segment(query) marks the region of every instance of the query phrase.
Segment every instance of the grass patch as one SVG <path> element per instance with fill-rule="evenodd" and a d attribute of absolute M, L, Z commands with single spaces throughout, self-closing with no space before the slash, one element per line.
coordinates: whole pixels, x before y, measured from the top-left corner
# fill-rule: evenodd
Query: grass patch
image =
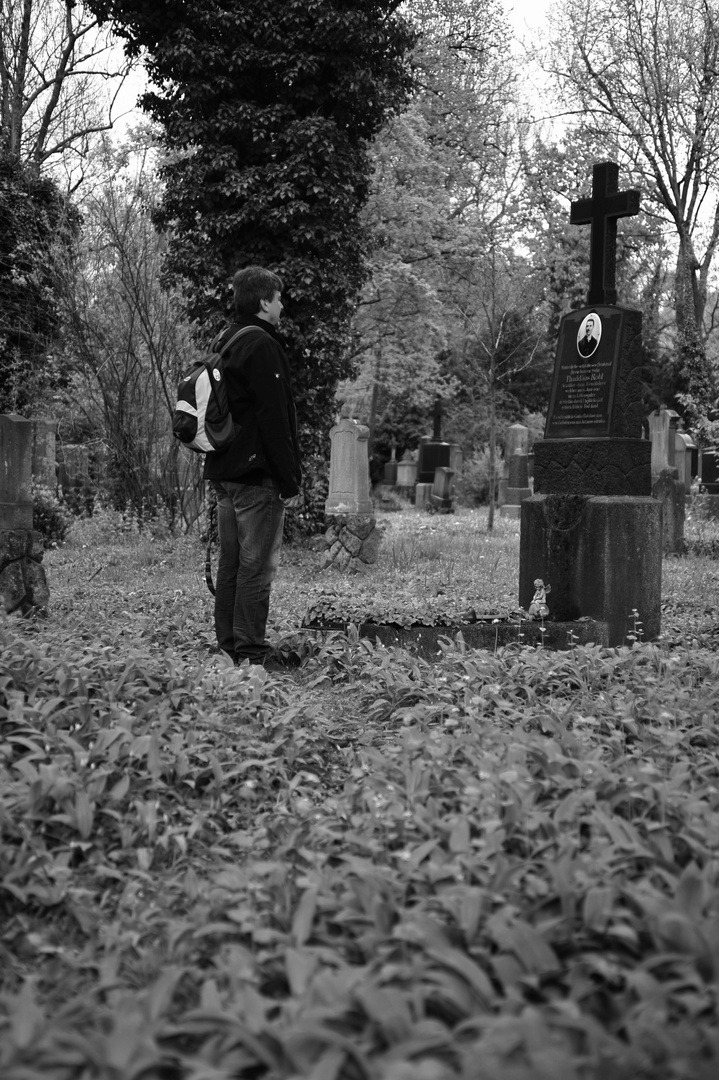
<path fill-rule="evenodd" d="M 717 564 L 704 555 L 664 561 L 665 642 L 622 649 L 462 651 L 448 641 L 436 664 L 335 634 L 305 647 L 303 667 L 281 676 L 233 668 L 212 655 L 211 599 L 203 580 L 203 552 L 193 541 L 118 534 L 97 538 L 84 525 L 45 559 L 53 600 L 47 621 L 8 620 L 0 632 L 0 1074 L 4 1080 L 225 1080 L 365 1080 L 539 1080 L 562 1077 L 580 1080 L 713 1080 L 718 1069 L 719 899 L 719 663 L 715 650 Z M 442 582 L 463 601 L 516 604 L 518 527 L 511 522 L 489 541 L 481 511 L 443 519 L 389 514 L 381 560 L 371 579 L 383 594 Z M 314 587 L 320 587 L 316 555 L 287 548 L 274 597 L 271 632 L 275 641 L 294 640 Z M 336 589 L 357 582 L 331 573 Z"/>

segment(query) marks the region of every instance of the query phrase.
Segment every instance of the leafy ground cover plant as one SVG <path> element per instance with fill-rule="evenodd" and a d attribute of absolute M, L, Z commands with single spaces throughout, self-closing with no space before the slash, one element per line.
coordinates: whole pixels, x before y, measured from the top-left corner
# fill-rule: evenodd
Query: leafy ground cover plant
<path fill-rule="evenodd" d="M 210 621 L 199 547 L 139 537 L 87 548 L 80 527 L 67 547 L 46 557 L 54 603 L 47 621 L 8 620 L 0 632 L 0 1075 L 11 1080 L 289 1078 L 365 1080 L 692 1078 L 714 1080 L 719 1064 L 717 997 L 719 974 L 719 673 L 707 600 L 718 574 L 712 560 L 693 558 L 665 563 L 668 641 L 616 650 L 576 648 L 560 654 L 511 646 L 496 653 L 469 651 L 447 638 L 435 664 L 336 632 L 306 646 L 303 666 L 284 676 L 233 668 L 209 653 Z M 298 626 L 315 565 L 310 551 L 286 549 L 273 631 L 279 642 Z"/>

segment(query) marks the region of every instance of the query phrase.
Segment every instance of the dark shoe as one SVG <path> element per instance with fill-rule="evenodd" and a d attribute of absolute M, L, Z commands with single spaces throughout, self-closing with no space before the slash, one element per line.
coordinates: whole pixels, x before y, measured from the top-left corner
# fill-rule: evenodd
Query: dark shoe
<path fill-rule="evenodd" d="M 262 665 L 267 671 L 277 673 L 288 673 L 288 666 L 280 660 L 275 657 L 267 657 Z"/>

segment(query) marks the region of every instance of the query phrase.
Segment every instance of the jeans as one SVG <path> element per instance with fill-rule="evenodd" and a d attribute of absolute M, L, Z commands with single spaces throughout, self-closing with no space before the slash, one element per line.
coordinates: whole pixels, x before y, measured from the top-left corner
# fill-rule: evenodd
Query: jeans
<path fill-rule="evenodd" d="M 215 627 L 219 647 L 240 662 L 247 658 L 252 663 L 263 663 L 270 647 L 265 637 L 271 586 L 278 570 L 283 528 L 284 512 L 277 483 L 267 476 L 260 487 L 228 481 L 211 481 L 217 497 L 220 553 L 215 592 Z"/>

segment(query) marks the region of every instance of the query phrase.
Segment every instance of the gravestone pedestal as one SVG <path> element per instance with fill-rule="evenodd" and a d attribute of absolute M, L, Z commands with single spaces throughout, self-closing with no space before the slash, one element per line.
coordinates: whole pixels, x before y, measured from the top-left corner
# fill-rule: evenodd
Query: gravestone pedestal
<path fill-rule="evenodd" d="M 609 646 L 626 644 L 634 609 L 639 613 L 645 637 L 650 641 L 659 635 L 661 614 L 662 504 L 650 497 L 536 494 L 522 503 L 520 554 L 520 605 L 527 609 L 532 600 L 535 578 L 540 577 L 552 585 L 548 601 L 553 619 L 565 621 L 587 617 L 609 624 Z"/>

